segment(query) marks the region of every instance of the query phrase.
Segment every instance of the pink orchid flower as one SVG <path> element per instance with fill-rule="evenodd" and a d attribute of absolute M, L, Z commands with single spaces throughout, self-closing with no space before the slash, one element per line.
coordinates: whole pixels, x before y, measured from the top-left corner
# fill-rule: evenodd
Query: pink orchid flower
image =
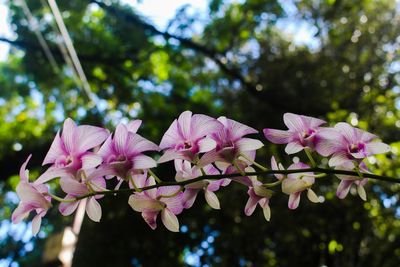
<path fill-rule="evenodd" d="M 62 133 L 58 132 L 42 164 L 52 164 L 50 168 L 38 178 L 39 183 L 44 183 L 54 178 L 67 175 L 68 171 L 71 175 L 75 175 L 78 170 L 82 169 L 88 169 L 96 167 L 102 163 L 102 159 L 101 156 L 87 150 L 89 150 L 100 145 L 109 135 L 109 131 L 103 128 L 86 125 L 77 126 L 72 119 L 69 118 L 65 120 Z"/>
<path fill-rule="evenodd" d="M 239 156 L 244 154 L 247 158 L 254 159 L 255 157 L 255 151 L 263 146 L 262 142 L 258 140 L 244 137 L 245 135 L 258 133 L 258 131 L 248 126 L 225 117 L 219 117 L 218 121 L 222 123 L 223 127 L 218 131 L 211 134 L 210 136 L 216 143 L 216 147 L 212 151 L 205 153 L 198 164 L 204 166 L 216 162 L 224 162 L 230 164 L 232 164 Z"/>
<path fill-rule="evenodd" d="M 226 186 L 230 184 L 230 179 L 222 179 L 218 180 L 204 180 L 189 184 L 185 186 L 185 190 L 183 196 L 183 205 L 185 209 L 192 207 L 199 191 L 203 191 L 205 196 L 206 202 L 214 209 L 220 209 L 220 203 L 217 196 L 214 192 L 218 191 L 221 186 Z M 182 160 L 175 160 L 176 177 L 176 181 L 180 182 L 189 180 L 193 179 L 202 175 L 201 171 L 197 166 L 192 166 L 190 162 Z M 216 168 L 210 165 L 204 167 L 204 172 L 209 175 L 219 174 L 219 172 Z"/>
<path fill-rule="evenodd" d="M 184 159 L 192 162 L 196 160 L 198 153 L 202 153 L 210 151 L 216 147 L 216 142 L 207 136 L 218 131 L 223 127 L 222 124 L 215 119 L 205 115 L 197 114 L 192 115 L 191 111 L 185 111 L 174 121 L 164 135 L 160 144 L 160 148 L 165 151 L 158 161 L 160 163 L 169 161 L 175 159 Z"/>
<path fill-rule="evenodd" d="M 246 204 L 244 211 L 247 216 L 251 216 L 254 212 L 254 211 L 258 204 L 263 210 L 263 212 L 264 216 L 267 221 L 270 221 L 271 215 L 271 210 L 269 204 L 269 200 L 272 196 L 272 191 L 264 187 L 263 187 L 261 182 L 256 179 L 258 178 L 253 176 L 249 178 L 252 180 L 252 184 L 249 188 L 247 192 L 249 196 L 249 198 Z"/>
<path fill-rule="evenodd" d="M 99 222 L 102 216 L 102 210 L 100 205 L 97 199 L 100 199 L 105 196 L 100 194 L 93 196 L 89 197 L 85 199 L 73 201 L 75 198 L 83 196 L 95 191 L 106 191 L 106 182 L 103 176 L 108 175 L 112 173 L 112 169 L 102 168 L 92 169 L 83 171 L 79 173 L 82 177 L 78 180 L 70 177 L 63 177 L 60 181 L 60 185 L 63 191 L 67 194 L 65 198 L 65 202 L 60 203 L 59 208 L 60 213 L 65 216 L 69 216 L 76 210 L 78 206 L 81 201 L 85 201 L 86 203 L 85 209 L 87 214 L 90 219 L 96 222 Z"/>
<path fill-rule="evenodd" d="M 110 135 L 97 153 L 97 154 L 101 156 L 103 160 L 103 164 L 111 167 L 114 171 L 114 175 L 120 179 L 120 184 L 123 180 L 127 180 L 132 171 L 146 169 L 156 167 L 156 161 L 142 153 L 146 151 L 159 151 L 159 147 L 136 133 L 141 121 L 134 121 L 125 126 L 123 123 L 118 125 L 113 136 Z"/>
<path fill-rule="evenodd" d="M 333 130 L 328 129 L 322 130 L 320 134 L 322 139 L 317 149 L 318 153 L 326 157 L 332 155 L 329 161 L 329 166 L 339 166 L 354 161 L 359 162 L 363 159 L 371 155 L 385 153 L 390 151 L 390 146 L 384 143 L 377 141 L 372 141 L 378 136 L 354 127 L 346 123 L 341 122 L 336 124 Z"/>
<path fill-rule="evenodd" d="M 310 201 L 314 203 L 319 203 L 321 202 L 319 198 L 311 188 L 315 181 L 315 176 L 313 172 L 303 172 L 301 173 L 294 173 L 288 174 L 286 178 L 282 178 L 282 192 L 289 195 L 289 200 L 288 205 L 289 209 L 296 209 L 300 202 L 300 196 L 303 191 L 307 190 L 307 196 Z M 305 169 L 310 168 L 308 165 L 300 162 L 290 165 L 288 169 Z"/>
<path fill-rule="evenodd" d="M 359 176 L 343 175 L 336 175 L 341 181 L 337 189 L 336 194 L 338 198 L 343 199 L 347 196 L 349 192 L 352 185 L 356 185 L 358 195 L 359 195 L 362 200 L 366 201 L 367 199 L 366 192 L 364 188 L 364 185 L 368 182 L 368 178 L 360 178 Z M 353 171 L 355 168 L 353 162 L 347 162 L 342 165 L 334 167 L 336 168 L 334 169 L 342 170 L 346 170 Z M 359 170 L 364 173 L 365 173 L 369 172 L 365 164 L 365 163 L 362 162 L 359 166 Z"/>
<path fill-rule="evenodd" d="M 285 113 L 283 119 L 284 117 L 284 122 L 288 129 L 287 131 L 265 128 L 263 131 L 266 138 L 271 142 L 277 144 L 287 144 L 284 151 L 288 154 L 293 154 L 298 152 L 306 148 L 314 149 L 318 144 L 320 139 L 319 134 L 320 127 L 319 126 L 325 123 L 325 121 L 315 118 L 307 116 L 290 113 Z"/>
<path fill-rule="evenodd" d="M 165 186 L 151 189 L 141 192 L 136 192 L 130 196 L 128 203 L 135 211 L 142 213 L 142 216 L 146 222 L 153 230 L 156 229 L 157 225 L 156 221 L 159 213 L 161 212 L 161 220 L 167 229 L 173 232 L 179 232 L 179 222 L 176 215 L 180 214 L 183 210 L 182 198 L 183 194 L 180 190 L 180 186 Z M 139 179 L 134 181 L 137 188 L 142 188 L 146 186 L 151 186 L 156 184 L 154 178 L 151 176 L 145 180 Z"/>
<path fill-rule="evenodd" d="M 20 181 L 16 189 L 17 194 L 21 202 L 19 204 L 12 214 L 12 221 L 15 225 L 20 222 L 29 215 L 31 211 L 35 211 L 36 214 L 32 221 L 32 234 L 36 235 L 39 231 L 42 219 L 46 215 L 47 211 L 51 206 L 51 197 L 47 195 L 48 191 L 48 187 L 44 184 L 30 183 L 29 180 L 29 172 L 26 167 L 31 157 L 31 154 L 20 168 Z"/>

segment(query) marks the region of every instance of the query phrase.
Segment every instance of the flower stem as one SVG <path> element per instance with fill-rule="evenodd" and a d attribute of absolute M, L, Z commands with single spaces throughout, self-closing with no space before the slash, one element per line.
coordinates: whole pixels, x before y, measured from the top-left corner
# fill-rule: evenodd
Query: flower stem
<path fill-rule="evenodd" d="M 162 180 L 150 169 L 148 169 L 149 174 L 152 176 L 153 176 L 157 183 L 162 183 Z"/>
<path fill-rule="evenodd" d="M 254 160 L 253 160 L 244 154 L 242 153 L 240 153 L 240 156 L 244 158 L 252 163 L 261 170 L 264 171 L 268 170 L 267 169 L 267 168 L 262 165 L 258 163 Z"/>
<path fill-rule="evenodd" d="M 317 165 L 313 157 L 312 156 L 310 149 L 306 147 L 304 150 L 307 156 L 310 161 L 312 166 L 314 167 L 318 166 Z"/>
<path fill-rule="evenodd" d="M 233 164 L 234 166 L 239 172 L 242 176 L 246 176 L 245 172 L 241 169 L 237 163 L 236 159 L 235 161 L 234 159 Z"/>

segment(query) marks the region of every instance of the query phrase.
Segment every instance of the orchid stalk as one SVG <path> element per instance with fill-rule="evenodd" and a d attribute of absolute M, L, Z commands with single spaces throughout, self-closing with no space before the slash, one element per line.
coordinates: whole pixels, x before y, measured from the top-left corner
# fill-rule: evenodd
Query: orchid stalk
<path fill-rule="evenodd" d="M 34 234 L 38 233 L 42 218 L 52 206 L 51 201 L 60 202 L 59 210 L 62 215 L 67 216 L 73 213 L 81 201 L 86 199 L 86 212 L 91 221 L 100 222 L 102 215 L 100 200 L 107 195 L 130 194 L 128 203 L 134 211 L 140 212 L 144 220 L 152 229 L 156 229 L 158 214 L 166 229 L 175 232 L 179 231 L 178 215 L 192 206 L 199 194 L 203 194 L 206 201 L 211 208 L 218 209 L 222 208 L 216 193 L 233 182 L 239 183 L 245 186 L 249 197 L 244 209 L 245 214 L 249 216 L 255 212 L 256 207 L 260 206 L 267 221 L 271 220 L 271 200 L 280 191 L 289 196 L 288 209 L 296 209 L 300 204 L 300 199 L 303 191 L 311 203 L 321 203 L 320 198 L 314 190 L 318 190 L 318 180 L 324 177 L 337 178 L 339 182 L 336 192 L 338 199 L 345 199 L 353 185 L 361 199 L 367 200 L 367 193 L 364 187 L 369 179 L 395 183 L 400 183 L 400 179 L 371 173 L 364 162 L 366 158 L 372 155 L 390 152 L 390 146 L 377 140 L 377 136 L 344 123 L 339 123 L 332 127 L 322 127 L 325 121 L 311 117 L 289 113 L 284 114 L 284 122 L 289 130 L 263 129 L 266 138 L 273 143 L 286 144 L 285 151 L 289 156 L 304 150 L 309 163 L 297 161 L 286 168 L 272 156 L 270 166 L 265 166 L 255 161 L 257 151 L 265 145 L 261 141 L 247 136 L 259 132 L 253 128 L 225 117 L 214 118 L 204 115 L 185 111 L 173 122 L 163 137 L 159 146 L 137 134 L 142 121 L 136 120 L 125 125 L 120 123 L 113 134 L 104 128 L 87 125 L 78 126 L 70 119 L 65 120 L 62 132 L 57 134 L 43 163 L 52 165 L 33 182 L 30 182 L 26 168 L 30 157 L 22 166 L 20 172 L 21 180 L 16 190 L 21 202 L 11 216 L 15 224 L 27 217 L 32 210 L 36 212 L 32 225 Z M 157 177 L 152 169 L 165 161 L 174 161 L 176 174 L 172 182 Z M 60 186 L 65 195 L 58 196 L 50 192 L 47 183 L 54 179 L 60 179 Z M 164 153 L 156 160 L 145 154 L 160 151 Z M 323 158 L 327 158 L 328 166 L 315 160 L 316 153 Z M 109 180 L 115 180 L 117 187 L 108 189 Z"/>

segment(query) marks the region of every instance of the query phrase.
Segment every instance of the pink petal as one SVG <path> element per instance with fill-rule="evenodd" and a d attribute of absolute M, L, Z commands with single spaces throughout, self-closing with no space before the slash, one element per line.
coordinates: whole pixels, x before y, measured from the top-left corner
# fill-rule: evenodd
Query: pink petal
<path fill-rule="evenodd" d="M 298 207 L 300 200 L 301 192 L 297 192 L 299 193 L 290 194 L 289 199 L 288 205 L 289 209 L 296 209 Z"/>
<path fill-rule="evenodd" d="M 77 127 L 75 123 L 72 119 L 68 118 L 64 121 L 63 128 L 61 138 L 65 148 L 68 153 L 75 152 L 77 147 L 76 130 Z"/>
<path fill-rule="evenodd" d="M 182 159 L 186 160 L 191 161 L 191 158 L 185 153 L 181 151 L 167 150 L 166 150 L 163 155 L 159 158 L 157 162 L 159 163 L 163 163 L 169 161 L 177 159 Z"/>
<path fill-rule="evenodd" d="M 27 173 L 26 167 L 32 155 L 30 154 L 26 160 L 22 165 L 20 168 L 20 173 L 19 171 L 20 179 L 20 180 L 25 182 L 29 182 L 29 172 Z"/>
<path fill-rule="evenodd" d="M 184 208 L 183 203 L 184 201 L 183 196 L 183 192 L 179 192 L 177 196 L 168 198 L 161 198 L 161 200 L 165 205 L 166 203 L 167 208 L 175 214 L 180 214 L 183 210 Z"/>
<path fill-rule="evenodd" d="M 74 176 L 69 170 L 65 168 L 61 168 L 51 167 L 40 176 L 39 176 L 37 180 L 34 181 L 34 184 L 42 184 L 47 182 L 53 179 L 60 177 L 65 177 L 73 178 Z"/>
<path fill-rule="evenodd" d="M 246 138 L 242 138 L 236 142 L 235 145 L 239 151 L 249 151 L 256 150 L 264 146 L 262 142 L 258 140 L 254 139 Z"/>
<path fill-rule="evenodd" d="M 174 213 L 173 213 L 167 208 L 166 208 L 162 210 L 161 214 L 161 218 L 163 223 L 168 230 L 174 232 L 179 232 L 179 222 L 177 218 Z"/>
<path fill-rule="evenodd" d="M 143 213 L 142 211 L 142 216 L 147 224 L 149 225 L 152 230 L 156 229 L 157 225 L 156 221 L 158 214 L 158 212 L 156 212 L 144 211 Z"/>
<path fill-rule="evenodd" d="M 43 165 L 55 162 L 57 158 L 63 155 L 67 154 L 63 147 L 63 145 L 62 140 L 61 140 L 59 131 L 58 131 L 50 147 L 49 151 L 48 151 L 42 164 Z"/>
<path fill-rule="evenodd" d="M 321 155 L 325 157 L 329 156 L 334 153 L 337 152 L 347 146 L 347 145 L 343 140 L 343 136 L 337 131 L 333 129 L 324 128 L 318 132 L 318 137 L 320 138 L 319 142 L 316 143 L 315 150 Z"/>
<path fill-rule="evenodd" d="M 160 145 L 160 148 L 163 149 L 170 148 L 174 147 L 176 143 L 178 143 L 181 139 L 178 128 L 178 122 L 179 121 L 175 120 L 173 122 L 162 138 Z"/>
<path fill-rule="evenodd" d="M 49 207 L 49 203 L 42 194 L 37 191 L 33 186 L 25 182 L 20 182 L 17 186 L 16 191 L 21 201 L 35 208 L 47 208 Z"/>
<path fill-rule="evenodd" d="M 388 145 L 384 143 L 380 142 L 369 142 L 371 143 L 367 143 L 366 146 L 367 151 L 371 154 L 380 154 L 389 152 L 391 149 L 392 148 Z"/>
<path fill-rule="evenodd" d="M 347 195 L 348 194 L 352 184 L 353 184 L 353 181 L 351 180 L 342 180 L 339 185 L 336 192 L 337 197 L 341 199 L 344 199 Z"/>
<path fill-rule="evenodd" d="M 298 132 L 302 132 L 307 129 L 301 116 L 296 114 L 290 113 L 285 113 L 283 117 L 284 118 L 284 122 L 285 124 L 290 130 Z"/>
<path fill-rule="evenodd" d="M 127 145 L 128 136 L 128 132 L 125 125 L 121 123 L 120 122 L 117 127 L 114 134 L 114 138 L 113 140 L 115 149 L 117 153 L 122 154 L 125 152 L 128 144 Z"/>
<path fill-rule="evenodd" d="M 198 142 L 199 149 L 199 153 L 209 152 L 210 151 L 216 147 L 216 142 L 212 139 L 207 137 L 202 139 Z"/>
<path fill-rule="evenodd" d="M 12 214 L 11 219 L 14 224 L 18 224 L 19 223 L 25 218 L 29 215 L 30 211 L 32 211 L 34 208 L 31 206 L 24 203 L 20 202 L 16 209 L 14 210 Z"/>
<path fill-rule="evenodd" d="M 159 151 L 160 149 L 157 145 L 150 141 L 137 134 L 133 135 L 134 134 L 130 134 L 128 139 L 126 151 L 127 151 L 127 154 L 136 154 L 141 153 L 145 151 Z"/>
<path fill-rule="evenodd" d="M 127 125 L 127 130 L 132 133 L 136 133 L 140 126 L 141 126 L 142 122 L 142 120 L 132 120 L 134 121 L 130 121 Z"/>
<path fill-rule="evenodd" d="M 360 141 L 357 132 L 356 128 L 353 127 L 347 123 L 342 122 L 335 124 L 335 129 L 339 130 L 339 131 L 349 143 L 354 143 Z"/>
<path fill-rule="evenodd" d="M 289 143 L 292 139 L 292 133 L 288 131 L 279 130 L 266 128 L 263 131 L 264 135 L 266 138 L 268 140 L 273 143 L 278 144 L 284 144 Z"/>
<path fill-rule="evenodd" d="M 255 129 L 236 121 L 229 119 L 227 119 L 227 121 L 229 125 L 229 129 L 231 133 L 232 138 L 234 139 L 238 139 L 244 136 L 250 134 L 254 134 L 259 132 Z M 218 120 L 220 121 L 221 116 Z"/>
<path fill-rule="evenodd" d="M 289 155 L 294 154 L 304 149 L 304 148 L 300 143 L 296 142 L 290 142 L 290 144 L 289 142 L 285 148 L 285 152 Z"/>
<path fill-rule="evenodd" d="M 182 204 L 185 209 L 187 209 L 191 208 L 194 203 L 198 193 L 201 190 L 195 189 L 186 189 L 184 192 L 182 200 Z"/>
<path fill-rule="evenodd" d="M 87 125 L 82 125 L 77 127 L 76 132 L 77 151 L 82 152 L 84 152 L 97 146 L 98 146 L 104 142 L 110 134 L 108 130 L 100 127 L 91 126 Z"/>
<path fill-rule="evenodd" d="M 67 193 L 68 194 L 76 196 L 81 196 L 87 194 L 89 191 L 86 185 L 77 181 L 77 180 L 70 178 L 64 178 L 60 179 L 60 185 L 63 191 Z"/>
<path fill-rule="evenodd" d="M 89 197 L 87 201 L 86 208 L 86 212 L 89 218 L 94 221 L 97 222 L 99 222 L 102 216 L 102 212 L 101 207 L 97 200 L 93 197 Z"/>
<path fill-rule="evenodd" d="M 250 196 L 246 204 L 244 211 L 247 216 L 251 216 L 253 213 L 258 203 L 259 199 L 260 198 L 252 197 Z"/>
<path fill-rule="evenodd" d="M 82 169 L 87 169 L 94 168 L 98 166 L 102 163 L 102 157 L 99 155 L 91 153 L 87 153 L 81 157 L 82 165 Z"/>
<path fill-rule="evenodd" d="M 133 169 L 137 170 L 140 169 L 147 169 L 156 167 L 157 165 L 156 161 L 150 157 L 145 155 L 140 154 L 140 155 L 135 156 L 131 161 L 133 165 Z"/>
<path fill-rule="evenodd" d="M 97 152 L 98 156 L 99 154 L 105 161 L 110 155 L 114 154 L 113 143 L 113 139 L 111 135 L 110 135 L 103 144 Z"/>
<path fill-rule="evenodd" d="M 36 236 L 40 229 L 42 218 L 43 217 L 39 214 L 38 214 L 33 218 L 32 223 L 32 235 L 35 236 Z"/>
<path fill-rule="evenodd" d="M 206 153 L 202 156 L 197 164 L 197 166 L 202 167 L 206 166 L 212 163 L 219 161 L 225 161 L 221 156 L 219 153 L 214 150 L 213 150 Z"/>
<path fill-rule="evenodd" d="M 192 126 L 191 128 L 192 112 L 190 111 L 185 111 L 179 116 L 178 121 L 178 127 L 180 135 L 183 139 L 187 140 L 191 140 Z"/>
<path fill-rule="evenodd" d="M 75 201 L 73 202 L 61 202 L 59 206 L 59 210 L 62 215 L 64 216 L 68 216 L 72 214 L 77 208 L 79 204 L 80 201 Z M 75 197 L 68 195 L 64 198 L 67 199 L 71 199 Z"/>
<path fill-rule="evenodd" d="M 191 124 L 192 130 L 192 139 L 197 139 L 202 137 L 219 131 L 223 129 L 223 124 L 221 123 L 217 120 L 211 117 L 205 115 L 199 114 L 195 114 L 192 118 Z"/>
<path fill-rule="evenodd" d="M 271 169 L 274 170 L 280 170 L 280 168 L 279 168 L 274 156 L 272 156 L 271 159 Z M 274 174 L 274 175 L 278 180 L 282 180 L 284 177 L 284 175 L 282 174 Z"/>
<path fill-rule="evenodd" d="M 334 154 L 333 155 L 329 161 L 328 164 L 332 167 L 341 165 L 345 164 L 350 161 L 348 158 L 347 153 L 343 152 L 339 152 Z"/>

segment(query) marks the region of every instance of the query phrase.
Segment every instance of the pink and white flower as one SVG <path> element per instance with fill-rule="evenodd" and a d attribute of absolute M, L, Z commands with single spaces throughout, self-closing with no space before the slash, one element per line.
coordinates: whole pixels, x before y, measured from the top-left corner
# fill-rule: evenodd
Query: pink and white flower
<path fill-rule="evenodd" d="M 325 121 L 315 118 L 307 116 L 290 113 L 285 113 L 283 119 L 284 117 L 284 122 L 288 129 L 287 131 L 267 128 L 263 130 L 265 137 L 271 142 L 277 144 L 287 144 L 284 151 L 288 154 L 294 154 L 306 148 L 314 149 L 318 144 L 320 140 L 319 136 L 320 126 L 325 123 Z"/>
<path fill-rule="evenodd" d="M 337 189 L 336 194 L 338 198 L 343 199 L 347 196 L 353 184 L 356 186 L 358 195 L 359 195 L 361 199 L 365 201 L 367 200 L 366 193 L 364 187 L 368 180 L 367 178 L 362 178 L 358 176 L 344 175 L 337 174 L 336 176 L 341 180 Z M 336 168 L 334 169 L 341 170 L 345 170 L 354 171 L 355 167 L 353 163 L 351 162 L 347 162 L 342 165 L 334 167 Z M 359 170 L 364 173 L 365 173 L 369 172 L 364 162 L 359 165 Z"/>
<path fill-rule="evenodd" d="M 334 130 L 322 130 L 320 134 L 322 140 L 317 148 L 318 153 L 325 157 L 332 156 L 329 161 L 329 166 L 339 166 L 354 161 L 360 163 L 365 158 L 372 155 L 377 154 L 385 153 L 390 151 L 390 146 L 384 143 L 373 140 L 377 138 L 377 136 L 363 130 L 353 127 L 347 123 L 341 122 L 335 125 Z"/>
<path fill-rule="evenodd" d="M 255 157 L 256 150 L 264 146 L 260 140 L 243 137 L 246 135 L 258 133 L 255 129 L 225 117 L 219 117 L 218 120 L 224 126 L 218 131 L 209 135 L 215 141 L 216 145 L 215 149 L 204 154 L 199 163 L 199 165 L 204 166 L 214 162 L 224 162 L 230 164 L 232 164 L 239 156 L 244 154 L 247 158 L 254 159 Z"/>
<path fill-rule="evenodd" d="M 182 159 L 194 162 L 197 158 L 198 154 L 210 151 L 216 147 L 216 142 L 208 136 L 215 132 L 218 132 L 223 127 L 222 124 L 215 119 L 206 115 L 198 114 L 192 115 L 192 111 L 184 111 L 177 120 L 176 118 L 164 135 L 161 141 L 160 146 L 164 153 L 157 162 L 161 163 L 176 159 Z"/>
<path fill-rule="evenodd" d="M 20 222 L 25 218 L 28 217 L 31 211 L 37 212 L 32 221 L 32 234 L 35 235 L 39 232 L 42 219 L 46 214 L 48 210 L 51 206 L 51 197 L 47 195 L 48 191 L 48 187 L 44 184 L 32 183 L 29 182 L 29 172 L 26 167 L 31 157 L 31 154 L 20 168 L 20 181 L 16 189 L 17 194 L 20 200 L 19 204 L 12 214 L 12 221 L 15 225 Z"/>
<path fill-rule="evenodd" d="M 62 133 L 57 132 L 56 136 L 42 164 L 52 164 L 48 170 L 38 178 L 39 183 L 44 183 L 54 178 L 68 175 L 68 173 L 73 176 L 81 169 L 88 169 L 96 167 L 102 163 L 102 158 L 89 150 L 100 145 L 109 135 L 109 131 L 106 129 L 98 127 L 86 125 L 77 126 L 72 119 L 69 118 L 65 120 Z"/>
<path fill-rule="evenodd" d="M 207 202 L 212 208 L 216 209 L 220 209 L 220 203 L 217 196 L 214 192 L 218 191 L 221 186 L 226 186 L 230 184 L 230 179 L 220 179 L 218 180 L 203 180 L 193 183 L 189 184 L 185 186 L 185 190 L 183 196 L 183 204 L 185 209 L 191 208 L 197 196 L 200 191 L 203 191 Z M 175 160 L 175 168 L 177 172 L 176 177 L 176 181 L 180 182 L 189 180 L 193 179 L 202 175 L 201 170 L 196 166 L 192 166 L 190 162 L 182 160 Z M 209 166 L 204 167 L 204 172 L 209 175 L 219 174 L 219 171 L 211 165 L 207 165 Z"/>
<path fill-rule="evenodd" d="M 282 192 L 289 195 L 289 200 L 288 205 L 289 209 L 296 209 L 300 202 L 300 196 L 303 191 L 307 190 L 307 196 L 310 201 L 314 203 L 320 203 L 320 199 L 311 188 L 315 181 L 315 176 L 313 172 L 302 172 L 300 173 L 294 173 L 288 174 L 286 178 L 283 178 L 282 183 Z M 300 162 L 290 165 L 288 169 L 305 169 L 310 168 L 308 165 Z"/>
<path fill-rule="evenodd" d="M 269 201 L 272 196 L 272 191 L 264 187 L 260 181 L 258 181 L 256 177 L 250 177 L 252 184 L 249 188 L 247 192 L 249 196 L 249 198 L 246 204 L 244 211 L 247 216 L 251 216 L 258 204 L 263 210 L 263 213 L 266 220 L 270 221 L 271 216 L 271 212 L 269 204 Z"/>
<path fill-rule="evenodd" d="M 96 154 L 101 156 L 103 160 L 103 165 L 111 167 L 114 171 L 113 175 L 114 175 L 123 180 L 127 180 L 132 171 L 146 169 L 156 167 L 156 161 L 150 157 L 143 154 L 143 152 L 150 151 L 159 151 L 159 146 L 135 133 L 137 129 L 140 125 L 140 121 L 134 121 L 125 126 L 123 123 L 118 125 L 113 136 L 110 135 Z"/>
<path fill-rule="evenodd" d="M 97 200 L 103 198 L 105 195 L 99 194 L 92 196 L 86 198 L 88 199 L 84 199 L 72 201 L 78 197 L 81 197 L 93 192 L 106 191 L 106 182 L 104 178 L 105 175 L 109 175 L 113 171 L 110 169 L 103 168 L 94 169 L 86 170 L 80 173 L 81 176 L 79 180 L 69 177 L 65 177 L 60 180 L 60 185 L 62 190 L 68 195 L 64 198 L 65 202 L 61 202 L 59 208 L 60 213 L 65 216 L 69 216 L 76 210 L 78 206 L 81 201 L 85 201 L 86 203 L 85 209 L 87 214 L 90 219 L 96 222 L 99 222 L 102 216 L 102 210 L 100 205 Z"/>
<path fill-rule="evenodd" d="M 149 189 L 142 192 L 136 192 L 130 196 L 128 203 L 134 210 L 142 213 L 142 216 L 146 222 L 153 230 L 156 229 L 157 225 L 156 221 L 159 213 L 161 212 L 161 220 L 167 229 L 173 232 L 179 232 L 179 222 L 176 216 L 183 211 L 182 199 L 183 195 L 179 186 L 165 186 L 157 188 Z M 151 186 L 156 184 L 154 178 L 151 176 L 145 180 L 139 179 L 134 181 L 137 188 L 142 188 L 146 186 Z"/>

